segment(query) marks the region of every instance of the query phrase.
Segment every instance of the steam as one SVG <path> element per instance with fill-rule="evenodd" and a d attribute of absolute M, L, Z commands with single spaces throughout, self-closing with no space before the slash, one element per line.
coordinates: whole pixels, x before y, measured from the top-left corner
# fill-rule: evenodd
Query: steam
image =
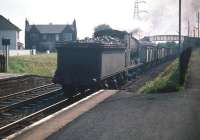
<path fill-rule="evenodd" d="M 178 0 L 174 1 L 175 0 L 166 0 L 162 1 L 158 0 L 146 0 L 146 5 L 148 13 L 141 16 L 141 19 L 135 19 L 134 22 L 134 28 L 133 32 L 136 34 L 142 31 L 142 34 L 147 35 L 152 35 L 157 34 L 155 35 L 162 34 L 178 34 L 178 14 L 179 8 L 178 10 L 179 5 Z M 192 27 L 197 25 L 197 21 L 196 16 L 197 12 L 200 11 L 200 4 L 199 0 L 182 0 L 182 34 L 187 35 L 188 20 L 190 20 L 191 25 L 191 29 L 193 28 Z"/>
<path fill-rule="evenodd" d="M 191 26 L 192 27 L 190 27 L 192 31 L 194 27 L 197 27 L 197 14 L 198 10 L 200 13 L 200 5 L 199 0 L 186 0 L 188 1 L 184 1 L 183 5 L 184 3 L 183 9 L 184 7 L 183 14 L 183 23 L 186 23 L 184 24 L 185 26 L 183 27 L 187 28 L 187 23 L 189 19 Z"/>

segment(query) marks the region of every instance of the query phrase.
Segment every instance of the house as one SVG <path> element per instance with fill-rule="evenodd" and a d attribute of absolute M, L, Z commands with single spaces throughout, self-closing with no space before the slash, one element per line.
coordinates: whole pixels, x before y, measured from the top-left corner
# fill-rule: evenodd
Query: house
<path fill-rule="evenodd" d="M 9 19 L 7 19 L 1 15 L 0 16 L 0 50 L 2 50 L 3 49 L 2 42 L 3 39 L 7 39 L 10 40 L 9 50 L 18 50 L 23 48 L 23 44 L 19 42 L 19 33 L 21 30 L 21 29 L 9 21 Z"/>
<path fill-rule="evenodd" d="M 52 51 L 55 50 L 55 43 L 59 41 L 68 41 L 68 42 L 77 40 L 77 34 L 76 23 L 75 19 L 71 25 L 58 25 L 50 23 L 51 24 L 45 25 L 30 25 L 27 19 L 25 22 L 25 48 L 28 49 L 35 49 L 38 51 L 44 51 L 48 50 Z"/>

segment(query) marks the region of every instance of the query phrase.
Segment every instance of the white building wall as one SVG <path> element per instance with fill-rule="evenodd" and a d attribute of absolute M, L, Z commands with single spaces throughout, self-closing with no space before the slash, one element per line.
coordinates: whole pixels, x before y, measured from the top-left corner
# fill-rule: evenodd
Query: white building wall
<path fill-rule="evenodd" d="M 18 37 L 17 39 L 18 34 L 17 36 L 18 32 L 17 31 L 7 30 L 0 30 L 0 49 L 2 49 L 3 48 L 2 43 L 2 39 L 5 38 L 10 39 L 10 43 L 11 43 L 9 47 L 10 50 L 16 50 L 17 48 Z"/>
<path fill-rule="evenodd" d="M 9 56 L 20 56 L 33 55 L 33 50 L 10 50 L 9 52 Z"/>

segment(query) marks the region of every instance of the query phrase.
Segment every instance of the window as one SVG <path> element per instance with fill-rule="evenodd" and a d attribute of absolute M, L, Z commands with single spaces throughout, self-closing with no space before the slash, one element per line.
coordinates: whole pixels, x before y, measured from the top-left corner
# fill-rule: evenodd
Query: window
<path fill-rule="evenodd" d="M 63 40 L 66 41 L 72 41 L 72 33 L 63 33 Z"/>
<path fill-rule="evenodd" d="M 56 34 L 56 41 L 59 41 L 59 34 Z"/>
<path fill-rule="evenodd" d="M 31 38 L 33 41 L 37 41 L 39 38 L 37 33 L 33 33 L 31 34 Z"/>
<path fill-rule="evenodd" d="M 42 37 L 43 40 L 47 40 L 47 35 L 45 34 L 43 34 Z"/>

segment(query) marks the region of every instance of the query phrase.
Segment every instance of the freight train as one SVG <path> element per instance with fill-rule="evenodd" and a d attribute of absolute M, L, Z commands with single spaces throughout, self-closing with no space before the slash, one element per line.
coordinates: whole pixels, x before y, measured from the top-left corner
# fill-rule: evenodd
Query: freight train
<path fill-rule="evenodd" d="M 82 90 L 94 88 L 116 88 L 125 81 L 129 78 L 133 78 L 137 74 L 141 72 L 145 66 L 150 65 L 154 65 L 161 61 L 173 58 L 177 55 L 178 52 L 176 47 L 159 47 L 156 45 L 147 41 L 139 41 L 130 34 L 126 32 L 122 32 L 114 30 L 111 31 L 96 33 L 92 39 L 88 38 L 87 39 L 74 42 L 59 42 L 56 44 L 57 52 L 57 69 L 54 76 L 53 81 L 54 83 L 61 84 L 64 90 L 65 94 L 69 97 L 73 96 L 72 94 L 74 90 Z"/>
<path fill-rule="evenodd" d="M 200 46 L 200 38 L 194 37 L 184 37 L 183 48 L 184 49 L 188 48 L 189 47 L 193 48 L 198 47 Z"/>

